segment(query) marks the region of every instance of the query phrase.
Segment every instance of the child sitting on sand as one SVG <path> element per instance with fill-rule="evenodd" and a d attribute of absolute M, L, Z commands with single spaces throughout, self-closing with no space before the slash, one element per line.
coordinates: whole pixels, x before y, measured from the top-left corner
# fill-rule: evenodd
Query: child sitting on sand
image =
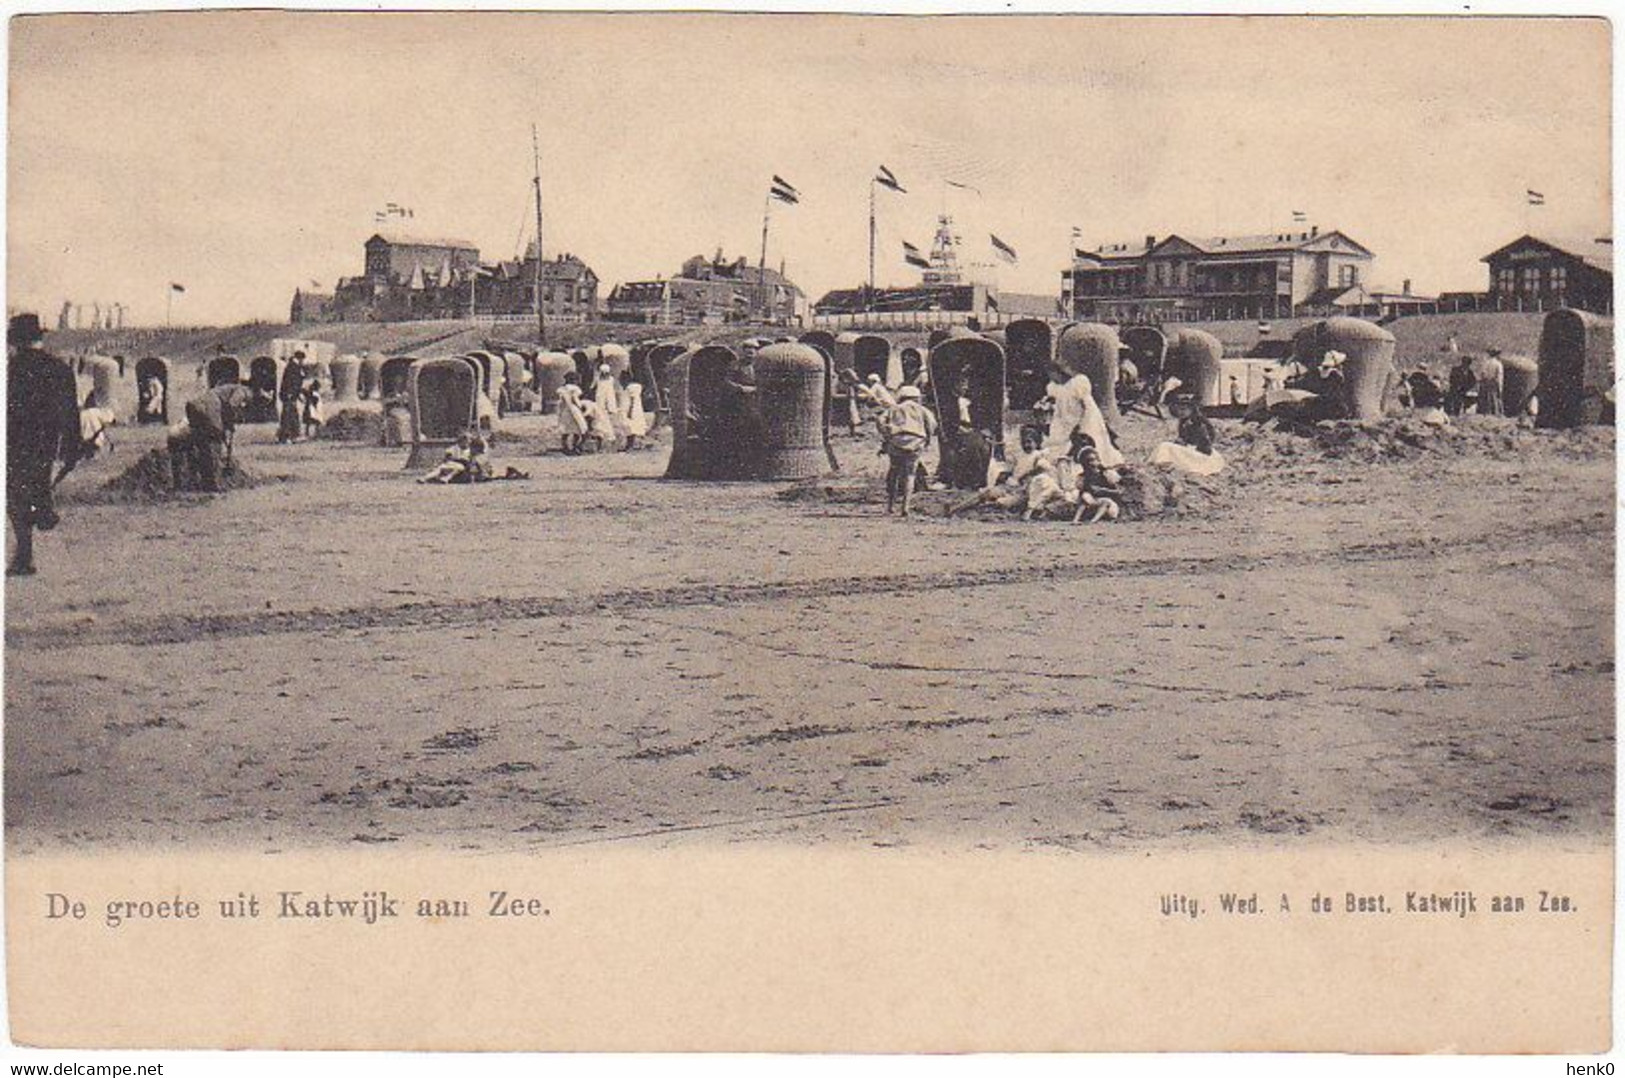
<path fill-rule="evenodd" d="M 1090 435 L 1080 430 L 1073 433 L 1069 458 L 1075 463 L 1077 470 L 1074 489 L 1076 509 L 1072 523 L 1082 522 L 1087 514 L 1089 523 L 1118 520 L 1121 513 L 1120 501 L 1122 496 L 1115 470 L 1105 468 Z"/>
<path fill-rule="evenodd" d="M 459 478 L 467 475 L 473 458 L 472 435 L 467 431 L 458 436 L 457 442 L 446 450 L 442 462 L 434 469 L 418 479 L 418 483 L 430 483 L 449 484 L 455 482 L 469 480 Z"/>

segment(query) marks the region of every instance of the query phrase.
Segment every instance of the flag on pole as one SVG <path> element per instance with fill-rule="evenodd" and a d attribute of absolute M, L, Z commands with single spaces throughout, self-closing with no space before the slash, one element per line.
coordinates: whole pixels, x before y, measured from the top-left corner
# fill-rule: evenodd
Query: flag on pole
<path fill-rule="evenodd" d="M 1080 227 L 1074 225 L 1071 229 L 1071 236 L 1075 246 L 1082 237 L 1082 231 Z"/>
<path fill-rule="evenodd" d="M 1306 223 L 1308 219 L 1306 211 L 1298 210 L 1292 210 L 1292 218 L 1295 223 Z"/>
<path fill-rule="evenodd" d="M 1019 261 L 1015 249 L 994 235 L 990 233 L 991 244 L 996 255 L 1005 262 L 1014 265 Z"/>
<path fill-rule="evenodd" d="M 890 169 L 882 164 L 873 180 L 884 186 L 899 193 L 906 193 L 906 189 L 902 186 Z"/>
<path fill-rule="evenodd" d="M 921 268 L 929 268 L 930 264 L 920 250 L 915 245 L 903 240 L 904 258 L 908 264 Z"/>
<path fill-rule="evenodd" d="M 1543 206 L 1545 203 L 1545 197 L 1543 193 L 1530 189 L 1526 189 L 1526 195 L 1528 204 L 1532 206 Z"/>
<path fill-rule="evenodd" d="M 787 181 L 775 174 L 772 178 L 772 183 L 770 189 L 770 196 L 788 204 L 799 204 L 799 192 Z"/>
<path fill-rule="evenodd" d="M 172 292 L 177 293 L 185 293 L 186 290 L 184 286 L 178 283 L 171 282 L 169 287 Z"/>

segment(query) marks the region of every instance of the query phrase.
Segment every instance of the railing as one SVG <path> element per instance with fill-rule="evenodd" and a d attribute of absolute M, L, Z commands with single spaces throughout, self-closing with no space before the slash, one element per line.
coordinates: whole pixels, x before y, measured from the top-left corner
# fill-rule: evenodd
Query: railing
<path fill-rule="evenodd" d="M 1032 319 L 1052 321 L 1062 320 L 1064 316 L 1054 312 L 1044 314 L 1006 313 L 993 308 L 982 314 L 966 311 L 883 311 L 830 314 L 815 314 L 810 318 L 813 328 L 832 330 L 847 329 L 891 330 L 896 331 L 945 329 L 957 325 L 965 325 L 973 319 L 984 329 L 997 329 L 1019 320 Z"/>
<path fill-rule="evenodd" d="M 1106 321 L 1119 324 L 1239 321 L 1345 316 L 1384 321 L 1414 315 L 1438 315 L 1464 313 L 1543 313 L 1566 307 L 1576 307 L 1602 314 L 1612 314 L 1611 298 L 1595 305 L 1577 302 L 1571 297 L 1550 294 L 1510 295 L 1488 293 L 1457 296 L 1420 302 L 1391 300 L 1349 305 L 1299 305 L 1295 308 L 1286 304 L 1232 303 L 1176 308 L 1162 308 L 1146 305 L 1119 313 L 1098 313 L 1079 315 L 1082 319 Z M 1125 309 L 1133 306 L 1129 301 L 1119 301 Z"/>

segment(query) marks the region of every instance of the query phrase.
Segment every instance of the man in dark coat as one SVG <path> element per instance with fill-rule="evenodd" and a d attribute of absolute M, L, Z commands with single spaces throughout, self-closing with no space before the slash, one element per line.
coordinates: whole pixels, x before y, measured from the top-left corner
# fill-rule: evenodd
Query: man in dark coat
<path fill-rule="evenodd" d="M 52 499 L 52 472 L 56 461 L 74 462 L 79 450 L 79 414 L 76 383 L 71 367 L 38 346 L 44 335 L 37 314 L 18 314 L 8 324 L 7 459 L 7 510 L 16 538 L 14 557 L 7 570 L 7 576 L 30 575 L 36 571 L 33 559 L 33 529 L 51 530 L 59 521 Z"/>
<path fill-rule="evenodd" d="M 281 408 L 277 438 L 279 443 L 295 442 L 299 439 L 302 427 L 302 398 L 306 374 L 304 366 L 305 353 L 301 350 L 295 352 L 285 366 L 282 374 L 278 392 Z"/>

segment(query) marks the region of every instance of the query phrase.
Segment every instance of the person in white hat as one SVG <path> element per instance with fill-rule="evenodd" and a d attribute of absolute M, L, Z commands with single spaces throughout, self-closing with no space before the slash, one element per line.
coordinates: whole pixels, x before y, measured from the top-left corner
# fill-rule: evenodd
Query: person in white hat
<path fill-rule="evenodd" d="M 613 437 L 615 432 L 611 424 L 614 418 L 622 414 L 622 409 L 619 388 L 610 365 L 606 363 L 598 367 L 594 391 L 594 401 L 601 411 L 604 421 L 602 428 L 598 433 L 605 436 Z"/>
<path fill-rule="evenodd" d="M 921 391 L 915 386 L 904 386 L 897 391 L 897 403 L 882 417 L 881 428 L 889 464 L 887 479 L 887 514 L 893 513 L 899 498 L 901 502 L 901 516 L 906 520 L 911 514 L 911 503 L 919 459 L 937 432 L 937 419 L 921 402 Z"/>

